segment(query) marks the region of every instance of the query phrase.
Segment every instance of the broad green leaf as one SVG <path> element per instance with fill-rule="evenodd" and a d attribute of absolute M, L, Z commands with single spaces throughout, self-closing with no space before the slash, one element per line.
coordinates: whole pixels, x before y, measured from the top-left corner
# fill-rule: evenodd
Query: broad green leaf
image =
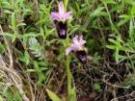
<path fill-rule="evenodd" d="M 3 101 L 3 99 L 1 95 L 0 97 L 0 101 Z"/>
<path fill-rule="evenodd" d="M 48 94 L 48 95 L 52 101 L 62 101 L 55 93 L 47 89 L 46 90 Z"/>

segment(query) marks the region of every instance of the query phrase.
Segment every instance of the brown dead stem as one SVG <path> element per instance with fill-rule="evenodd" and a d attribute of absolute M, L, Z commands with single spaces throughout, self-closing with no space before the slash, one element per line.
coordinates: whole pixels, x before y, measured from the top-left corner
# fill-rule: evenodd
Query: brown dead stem
<path fill-rule="evenodd" d="M 22 80 L 20 76 L 14 68 L 13 61 L 12 51 L 10 47 L 10 45 L 7 39 L 5 38 L 4 33 L 0 24 L 0 35 L 3 36 L 5 44 L 7 48 L 7 52 L 9 60 L 9 63 L 7 63 L 3 60 L 3 56 L 0 56 L 0 70 L 1 70 L 7 73 L 11 79 L 14 85 L 18 90 L 22 97 L 24 101 L 30 101 L 28 97 L 26 95 L 23 89 L 23 85 Z"/>

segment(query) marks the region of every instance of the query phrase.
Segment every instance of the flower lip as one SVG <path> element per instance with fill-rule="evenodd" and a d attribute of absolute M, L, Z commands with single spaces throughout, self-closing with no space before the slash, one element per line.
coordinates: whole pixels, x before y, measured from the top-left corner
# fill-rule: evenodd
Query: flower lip
<path fill-rule="evenodd" d="M 60 38 L 65 39 L 67 35 L 67 23 L 65 22 L 66 23 L 59 21 L 60 22 L 56 21 L 55 20 L 55 24 L 58 35 Z"/>
<path fill-rule="evenodd" d="M 76 56 L 81 63 L 85 64 L 87 61 L 87 56 L 86 51 L 82 50 L 76 52 Z"/>
<path fill-rule="evenodd" d="M 73 38 L 72 43 L 70 47 L 66 49 L 66 54 L 67 56 L 70 52 L 74 52 L 81 51 L 85 50 L 85 47 L 84 46 L 86 42 L 87 41 L 83 40 L 83 36 L 81 35 L 79 35 L 81 36 L 77 35 Z"/>
<path fill-rule="evenodd" d="M 72 13 L 70 12 L 66 12 L 65 9 L 63 2 L 61 2 L 63 1 L 59 2 L 58 7 L 58 12 L 53 12 L 52 11 L 51 16 L 53 20 L 62 21 L 64 22 L 72 17 Z"/>

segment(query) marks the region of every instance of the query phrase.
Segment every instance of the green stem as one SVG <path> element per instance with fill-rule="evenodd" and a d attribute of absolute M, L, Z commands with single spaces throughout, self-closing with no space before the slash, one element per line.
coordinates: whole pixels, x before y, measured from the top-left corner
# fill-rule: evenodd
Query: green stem
<path fill-rule="evenodd" d="M 70 101 L 70 92 L 72 81 L 72 76 L 70 70 L 70 65 L 69 67 L 70 63 L 70 58 L 71 57 L 67 56 L 66 62 L 66 66 L 67 80 L 67 87 L 68 99 L 67 97 L 68 101 Z"/>
<path fill-rule="evenodd" d="M 65 9 L 67 9 L 68 4 L 69 0 L 64 0 Z"/>
<path fill-rule="evenodd" d="M 71 92 L 72 88 L 72 79 L 73 81 L 72 76 L 70 69 L 70 60 L 71 60 L 69 55 L 67 55 L 66 58 L 65 62 L 65 66 L 67 77 L 67 101 L 71 101 L 72 100 L 71 98 L 72 96 L 71 94 L 72 90 Z M 64 42 L 62 42 L 64 47 L 64 51 L 68 46 L 69 42 L 69 38 L 68 37 L 64 40 L 61 40 Z"/>
<path fill-rule="evenodd" d="M 70 93 L 72 86 L 71 88 L 72 82 L 72 75 L 70 69 L 70 56 L 66 56 L 65 66 L 67 77 L 67 101 L 70 101 Z M 64 46 L 64 49 L 66 49 L 68 45 L 69 41 L 69 39 L 67 38 L 62 42 Z"/>
<path fill-rule="evenodd" d="M 110 12 L 109 11 L 108 7 L 106 3 L 107 2 L 102 1 L 106 10 L 107 13 L 109 18 L 109 22 L 110 22 L 112 30 L 116 32 L 115 33 L 119 35 L 119 32 L 113 23 Z"/>

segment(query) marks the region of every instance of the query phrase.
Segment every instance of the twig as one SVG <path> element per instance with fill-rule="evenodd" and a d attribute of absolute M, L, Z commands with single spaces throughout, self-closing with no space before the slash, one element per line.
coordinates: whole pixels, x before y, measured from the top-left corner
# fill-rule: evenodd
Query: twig
<path fill-rule="evenodd" d="M 23 90 L 23 86 L 22 81 L 19 75 L 14 69 L 13 66 L 14 68 L 13 63 L 13 59 L 12 52 L 10 48 L 10 46 L 7 40 L 4 36 L 4 33 L 0 24 L 0 35 L 2 35 L 4 39 L 4 41 L 7 47 L 9 61 L 9 65 L 7 66 L 5 62 L 4 63 L 3 58 L 4 57 L 0 56 L 0 69 L 8 73 L 12 80 L 15 86 L 18 90 L 22 96 L 23 100 L 25 101 L 29 101 L 29 100 L 25 94 Z"/>

